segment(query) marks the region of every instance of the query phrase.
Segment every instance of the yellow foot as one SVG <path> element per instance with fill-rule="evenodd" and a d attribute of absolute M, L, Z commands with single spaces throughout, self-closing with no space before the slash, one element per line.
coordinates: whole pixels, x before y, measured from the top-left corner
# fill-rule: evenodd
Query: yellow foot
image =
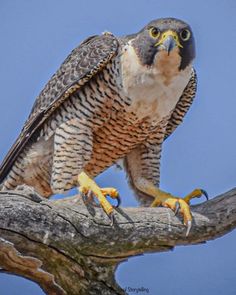
<path fill-rule="evenodd" d="M 110 219 L 111 221 L 111 225 L 113 225 L 114 218 L 113 213 L 113 207 L 108 201 L 106 198 L 107 195 L 114 199 L 117 199 L 117 208 L 120 204 L 120 199 L 119 194 L 117 190 L 113 188 L 101 188 L 89 177 L 88 177 L 86 173 L 82 172 L 78 175 L 78 179 L 79 185 L 80 185 L 79 190 L 82 194 L 87 195 L 89 199 L 94 197 L 95 196 L 98 200 L 103 209 Z"/>
<path fill-rule="evenodd" d="M 179 211 L 183 216 L 184 220 L 184 223 L 187 227 L 186 237 L 189 233 L 192 225 L 192 216 L 191 211 L 189 206 L 190 202 L 190 200 L 194 198 L 198 198 L 204 195 L 208 201 L 208 195 L 205 190 L 199 189 L 195 189 L 195 190 L 186 196 L 187 197 L 181 198 L 175 197 L 168 193 L 159 190 L 157 195 L 151 206 L 152 207 L 162 206 L 167 207 L 173 210 L 176 215 Z"/>

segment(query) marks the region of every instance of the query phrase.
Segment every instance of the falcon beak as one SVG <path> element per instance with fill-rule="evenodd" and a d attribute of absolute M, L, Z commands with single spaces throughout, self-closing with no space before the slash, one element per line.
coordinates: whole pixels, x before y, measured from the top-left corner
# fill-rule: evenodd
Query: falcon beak
<path fill-rule="evenodd" d="M 169 56 L 170 51 L 174 48 L 176 47 L 176 42 L 172 36 L 169 36 L 163 41 L 162 45 L 167 52 Z"/>
<path fill-rule="evenodd" d="M 179 38 L 176 32 L 172 31 L 173 30 L 169 30 L 164 32 L 163 33 L 160 39 L 155 45 L 156 46 L 161 46 L 163 49 L 167 51 L 167 52 L 169 56 L 170 51 L 176 47 L 183 47 L 180 43 Z"/>

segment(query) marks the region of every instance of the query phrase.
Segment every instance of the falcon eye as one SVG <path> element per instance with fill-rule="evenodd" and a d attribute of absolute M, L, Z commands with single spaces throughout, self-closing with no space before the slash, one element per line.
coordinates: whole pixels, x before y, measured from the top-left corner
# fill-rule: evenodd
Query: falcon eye
<path fill-rule="evenodd" d="M 158 38 L 160 34 L 160 30 L 159 29 L 155 27 L 151 27 L 149 30 L 149 33 L 151 37 L 156 39 L 157 38 Z"/>
<path fill-rule="evenodd" d="M 189 39 L 191 35 L 190 31 L 187 29 L 183 29 L 180 34 L 181 39 L 184 41 L 190 40 Z"/>

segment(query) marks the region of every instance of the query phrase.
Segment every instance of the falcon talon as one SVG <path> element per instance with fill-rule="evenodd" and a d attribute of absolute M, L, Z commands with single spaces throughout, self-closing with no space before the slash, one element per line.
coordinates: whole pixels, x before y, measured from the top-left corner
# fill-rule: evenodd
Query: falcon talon
<path fill-rule="evenodd" d="M 179 201 L 176 201 L 175 206 L 174 216 L 175 215 L 177 215 L 178 214 L 180 209 L 180 205 Z"/>
<path fill-rule="evenodd" d="M 83 200 L 85 204 L 89 204 L 88 203 L 87 195 L 84 193 L 80 191 L 79 192 L 80 196 L 81 194 L 82 200 Z"/>
<path fill-rule="evenodd" d="M 187 222 L 187 226 L 186 237 L 188 237 L 190 231 L 192 226 L 192 221 L 190 220 L 188 221 Z"/>
<path fill-rule="evenodd" d="M 202 195 L 204 195 L 205 196 L 207 201 L 209 200 L 209 196 L 207 192 L 205 190 L 201 189 Z"/>
<path fill-rule="evenodd" d="M 116 208 L 119 208 L 121 203 L 121 200 L 120 195 L 117 195 L 116 200 L 117 200 L 117 204 L 112 207 Z"/>
<path fill-rule="evenodd" d="M 110 220 L 110 226 L 113 227 L 114 223 L 114 212 L 111 212 L 108 216 Z"/>
<path fill-rule="evenodd" d="M 93 202 L 94 198 L 94 196 L 92 190 L 90 190 L 87 192 L 87 196 L 88 202 Z"/>

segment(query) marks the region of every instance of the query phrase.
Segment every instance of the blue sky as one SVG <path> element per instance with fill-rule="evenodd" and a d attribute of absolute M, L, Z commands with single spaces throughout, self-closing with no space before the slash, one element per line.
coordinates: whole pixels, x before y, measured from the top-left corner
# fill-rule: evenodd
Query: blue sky
<path fill-rule="evenodd" d="M 72 49 L 88 36 L 100 33 L 107 30 L 119 35 L 129 34 L 139 30 L 152 19 L 169 16 L 180 18 L 191 24 L 196 39 L 197 55 L 195 63 L 199 82 L 197 97 L 182 126 L 166 141 L 162 155 L 161 188 L 181 197 L 197 187 L 202 187 L 213 197 L 236 186 L 236 138 L 235 134 L 236 118 L 236 89 L 235 85 L 236 55 L 236 0 L 201 0 L 197 1 L 183 0 L 121 0 L 117 1 L 45 0 L 0 0 L 0 78 L 1 92 L 0 101 L 1 105 L 0 128 L 0 159 L 2 159 L 20 131 L 33 103 L 35 98 L 49 79 Z M 116 277 L 122 287 L 141 287 L 148 288 L 151 295 L 162 294 L 168 295 L 172 294 L 211 295 L 221 294 L 236 295 L 236 231 L 221 238 L 203 245 L 176 248 L 172 253 L 150 254 L 131 259 L 119 267 Z M 7 295 L 38 295 L 44 293 L 35 284 L 17 277 L 0 274 L 0 294 Z M 137 206 L 136 202 L 132 193 L 127 186 L 123 172 L 118 172 L 111 168 L 97 179 L 100 185 L 114 185 L 121 191 L 123 206 Z"/>

